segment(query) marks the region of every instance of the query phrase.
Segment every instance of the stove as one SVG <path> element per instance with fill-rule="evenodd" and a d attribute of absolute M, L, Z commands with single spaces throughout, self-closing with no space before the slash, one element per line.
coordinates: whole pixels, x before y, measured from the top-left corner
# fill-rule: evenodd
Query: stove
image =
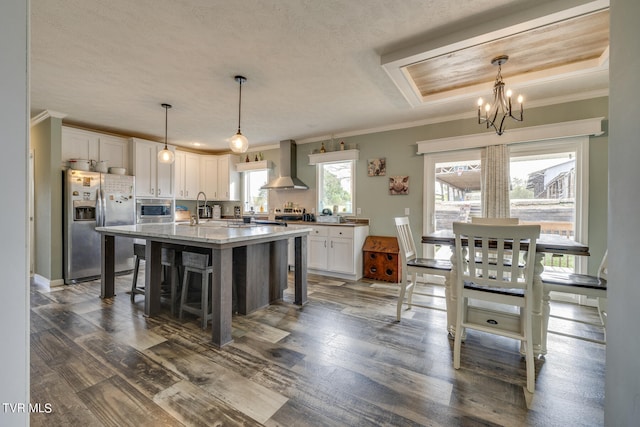
<path fill-rule="evenodd" d="M 275 216 L 275 220 L 286 221 L 302 221 L 304 216 L 305 210 L 304 208 L 298 208 L 286 207 L 281 209 L 277 207 L 274 211 Z"/>
<path fill-rule="evenodd" d="M 302 221 L 303 217 L 303 214 L 285 213 L 281 214 L 276 214 L 275 216 L 275 220 L 284 221 Z"/>

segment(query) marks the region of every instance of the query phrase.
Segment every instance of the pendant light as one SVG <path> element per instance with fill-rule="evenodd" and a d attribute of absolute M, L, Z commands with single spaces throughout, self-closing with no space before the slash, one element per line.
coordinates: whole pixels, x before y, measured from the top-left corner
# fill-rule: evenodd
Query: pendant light
<path fill-rule="evenodd" d="M 237 132 L 230 140 L 229 146 L 232 151 L 236 153 L 243 153 L 247 151 L 248 147 L 248 140 L 241 132 L 241 116 L 242 84 L 247 80 L 244 76 L 236 75 L 235 79 L 239 84 L 239 97 L 238 120 L 238 128 Z"/>
<path fill-rule="evenodd" d="M 167 133 L 168 113 L 168 109 L 172 108 L 172 105 L 163 102 L 162 106 L 165 110 L 165 145 L 163 150 L 159 151 L 157 156 L 160 163 L 170 164 L 174 162 L 175 157 L 174 152 L 168 149 L 167 142 Z"/>

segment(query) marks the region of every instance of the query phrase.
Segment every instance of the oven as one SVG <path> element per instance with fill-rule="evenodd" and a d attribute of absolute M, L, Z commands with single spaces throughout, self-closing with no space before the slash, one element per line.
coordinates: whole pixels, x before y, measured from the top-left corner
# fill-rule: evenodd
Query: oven
<path fill-rule="evenodd" d="M 145 223 L 170 223 L 174 222 L 175 205 L 173 200 L 169 199 L 165 200 L 161 199 L 136 199 L 136 223 L 140 224 Z"/>

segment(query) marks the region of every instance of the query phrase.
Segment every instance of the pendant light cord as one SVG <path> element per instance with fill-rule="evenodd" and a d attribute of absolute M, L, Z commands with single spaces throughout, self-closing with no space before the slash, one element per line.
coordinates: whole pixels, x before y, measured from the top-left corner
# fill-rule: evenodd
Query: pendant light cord
<path fill-rule="evenodd" d="M 165 103 L 161 104 L 163 105 L 161 106 L 165 108 L 165 150 L 168 150 L 167 142 L 168 138 L 168 109 L 173 107 L 172 106 L 172 105 Z"/>
<path fill-rule="evenodd" d="M 241 133 L 241 113 L 242 87 L 243 78 L 242 77 L 238 79 L 239 83 L 239 103 L 238 122 L 238 133 Z"/>
<path fill-rule="evenodd" d="M 168 126 L 168 107 L 169 106 L 165 105 L 165 151 L 167 148 L 167 144 Z"/>

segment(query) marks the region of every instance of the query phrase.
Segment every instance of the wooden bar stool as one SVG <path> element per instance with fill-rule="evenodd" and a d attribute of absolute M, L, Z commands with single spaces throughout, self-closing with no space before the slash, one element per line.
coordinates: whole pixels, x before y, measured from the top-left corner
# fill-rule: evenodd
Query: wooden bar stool
<path fill-rule="evenodd" d="M 170 300 L 171 314 L 175 316 L 178 302 L 178 294 L 180 286 L 180 277 L 179 270 L 181 262 L 181 251 L 173 248 L 163 247 L 161 255 L 161 263 L 163 267 L 164 280 L 169 284 L 169 297 L 163 294 L 163 298 Z M 137 281 L 139 270 L 141 260 L 145 260 L 145 244 L 134 243 L 134 253 L 135 261 L 134 268 L 131 291 L 131 303 L 135 302 L 135 295 L 140 294 L 144 295 L 145 291 L 144 286 L 137 286 Z"/>
<path fill-rule="evenodd" d="M 184 251 L 182 254 L 182 264 L 184 271 L 183 283 L 180 302 L 179 318 L 183 319 L 183 312 L 187 312 L 199 316 L 202 320 L 202 328 L 206 329 L 208 321 L 212 319 L 210 299 L 210 294 L 211 282 L 209 276 L 213 273 L 213 268 L 209 264 L 210 256 L 209 254 Z M 188 299 L 191 287 L 190 274 L 197 273 L 201 277 L 200 286 L 200 302 L 190 302 Z"/>

